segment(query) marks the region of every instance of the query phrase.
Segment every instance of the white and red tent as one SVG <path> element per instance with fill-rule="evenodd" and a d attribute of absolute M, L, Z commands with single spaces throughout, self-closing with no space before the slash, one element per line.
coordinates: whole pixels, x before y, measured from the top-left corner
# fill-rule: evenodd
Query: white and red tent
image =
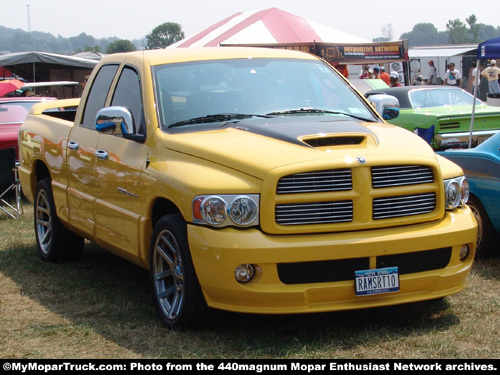
<path fill-rule="evenodd" d="M 294 43 L 306 43 L 315 42 L 352 44 L 361 43 L 371 43 L 366 39 L 340 31 L 276 8 L 265 9 L 267 10 L 239 12 L 218 22 L 193 36 L 186 38 L 170 46 L 174 48 L 187 47 L 204 47 L 219 46 L 223 44 L 236 44 L 240 45 L 251 44 Z"/>

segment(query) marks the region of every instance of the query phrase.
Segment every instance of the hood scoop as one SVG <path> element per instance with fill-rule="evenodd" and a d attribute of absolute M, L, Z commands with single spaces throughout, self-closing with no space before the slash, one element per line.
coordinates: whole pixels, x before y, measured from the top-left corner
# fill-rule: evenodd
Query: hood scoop
<path fill-rule="evenodd" d="M 321 136 L 319 137 L 302 139 L 302 143 L 303 142 L 310 146 L 315 148 L 326 147 L 338 146 L 353 145 L 359 145 L 365 140 L 365 136 Z"/>
<path fill-rule="evenodd" d="M 356 121 L 340 119 L 327 119 L 323 116 L 310 116 L 306 117 L 298 116 L 296 117 L 283 117 L 267 119 L 256 119 L 244 121 L 229 125 L 237 129 L 307 147 L 320 148 L 336 146 L 353 146 L 365 144 L 368 138 L 372 138 L 376 139 L 375 135 L 362 124 Z"/>

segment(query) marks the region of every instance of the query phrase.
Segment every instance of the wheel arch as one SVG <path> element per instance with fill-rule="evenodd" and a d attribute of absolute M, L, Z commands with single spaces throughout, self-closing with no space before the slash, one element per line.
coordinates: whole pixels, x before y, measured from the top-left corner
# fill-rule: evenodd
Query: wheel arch
<path fill-rule="evenodd" d="M 48 166 L 43 161 L 39 160 L 38 159 L 35 163 L 34 167 L 35 175 L 35 182 L 34 180 L 35 185 L 41 180 L 45 178 L 51 178 L 51 175 Z"/>
<path fill-rule="evenodd" d="M 180 211 L 176 204 L 170 200 L 163 197 L 158 197 L 153 201 L 151 209 L 151 229 L 153 230 L 156 224 L 164 215 L 176 213 L 180 213 Z"/>
<path fill-rule="evenodd" d="M 30 186 L 23 186 L 23 193 L 30 201 L 34 201 L 38 182 L 45 178 L 52 178 L 48 167 L 43 160 L 35 160 L 32 167 L 31 172 L 27 181 L 24 179 L 23 184 L 27 182 Z"/>
<path fill-rule="evenodd" d="M 147 222 L 144 238 L 144 248 L 145 252 L 142 257 L 145 267 L 149 269 L 150 249 L 154 229 L 159 220 L 165 215 L 179 213 L 183 216 L 180 210 L 176 204 L 172 201 L 164 197 L 156 197 L 151 203 L 150 209 Z"/>

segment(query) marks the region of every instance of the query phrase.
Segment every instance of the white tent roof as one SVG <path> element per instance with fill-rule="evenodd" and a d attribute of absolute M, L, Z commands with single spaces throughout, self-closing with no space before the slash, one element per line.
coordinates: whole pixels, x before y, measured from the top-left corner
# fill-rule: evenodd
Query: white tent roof
<path fill-rule="evenodd" d="M 218 46 L 222 44 L 258 44 L 281 43 L 319 42 L 330 43 L 371 43 L 369 40 L 337 30 L 310 20 L 292 14 L 277 8 L 271 8 L 266 10 L 238 12 L 194 35 L 169 46 L 173 48 L 186 47 L 201 47 Z"/>
<path fill-rule="evenodd" d="M 415 47 L 408 49 L 408 54 L 410 58 L 427 57 L 448 57 L 460 55 L 464 54 L 468 52 L 471 55 L 476 55 L 477 49 L 477 44 L 472 44 L 468 45 L 447 45 L 435 46 Z"/>

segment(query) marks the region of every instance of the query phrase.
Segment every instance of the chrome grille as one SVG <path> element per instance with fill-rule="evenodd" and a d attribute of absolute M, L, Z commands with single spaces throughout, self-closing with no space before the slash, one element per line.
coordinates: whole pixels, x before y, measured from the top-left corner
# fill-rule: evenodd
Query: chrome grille
<path fill-rule="evenodd" d="M 428 213 L 433 211 L 436 205 L 436 198 L 435 193 L 425 193 L 427 194 L 408 195 L 402 196 L 378 198 L 373 200 L 373 219 L 381 219 L 416 215 Z"/>
<path fill-rule="evenodd" d="M 277 194 L 307 193 L 316 192 L 339 191 L 352 190 L 352 177 L 350 169 L 338 169 L 336 170 L 330 170 L 299 173 L 283 177 L 279 181 L 277 187 Z"/>
<path fill-rule="evenodd" d="M 277 205 L 275 209 L 275 214 L 276 222 L 281 225 L 295 225 L 318 224 L 322 224 L 348 222 L 352 221 L 353 217 L 353 201 L 337 201 L 335 202 L 323 202 L 292 204 L 287 204 Z"/>
<path fill-rule="evenodd" d="M 411 185 L 428 183 L 432 183 L 434 180 L 433 172 L 431 168 L 426 166 L 412 165 L 406 165 L 404 166 L 390 166 L 372 167 L 372 186 L 375 188 L 379 188 L 396 186 Z"/>

